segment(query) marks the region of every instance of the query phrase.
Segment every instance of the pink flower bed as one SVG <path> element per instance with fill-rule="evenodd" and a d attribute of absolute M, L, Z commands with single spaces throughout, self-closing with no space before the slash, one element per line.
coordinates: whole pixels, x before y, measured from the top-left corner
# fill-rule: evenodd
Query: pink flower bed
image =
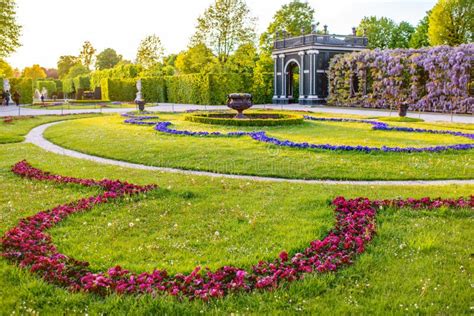
<path fill-rule="evenodd" d="M 472 208 L 474 204 L 474 197 L 454 199 L 416 199 L 371 201 L 365 198 L 347 199 L 338 196 L 333 202 L 336 218 L 335 226 L 323 240 L 312 241 L 304 252 L 291 255 L 283 251 L 274 261 L 261 261 L 249 270 L 228 266 L 212 271 L 198 267 L 190 273 L 170 275 L 164 270 L 155 270 L 151 272 L 134 273 L 117 266 L 111 268 L 106 271 L 95 273 L 90 270 L 88 263 L 76 260 L 58 252 L 50 237 L 44 232 L 71 214 L 88 211 L 96 205 L 110 202 L 115 199 L 143 193 L 155 189 L 155 185 L 141 186 L 115 180 L 103 180 L 81 179 L 50 174 L 34 168 L 25 161 L 21 161 L 11 168 L 13 172 L 23 177 L 44 181 L 53 181 L 59 183 L 72 183 L 88 186 L 98 186 L 106 191 L 99 195 L 81 199 L 71 203 L 60 205 L 50 210 L 40 212 L 33 216 L 21 220 L 18 225 L 5 233 L 1 240 L 2 246 L 2 256 L 37 274 L 50 283 L 65 287 L 72 291 L 81 291 L 105 295 L 113 292 L 121 294 L 166 293 L 171 295 L 193 299 L 197 298 L 205 300 L 224 296 L 229 293 L 242 291 L 247 292 L 258 289 L 274 289 L 282 283 L 301 279 L 308 273 L 335 271 L 354 262 L 358 254 L 363 253 L 376 232 L 375 216 L 377 209 L 385 207 L 409 207 L 417 209 L 424 208 L 430 209 L 444 207 Z"/>

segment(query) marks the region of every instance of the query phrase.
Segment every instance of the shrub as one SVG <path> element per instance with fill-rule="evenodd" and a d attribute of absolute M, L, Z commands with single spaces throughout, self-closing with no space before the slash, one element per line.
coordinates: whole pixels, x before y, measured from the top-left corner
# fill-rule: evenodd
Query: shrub
<path fill-rule="evenodd" d="M 166 86 L 166 90 L 168 98 L 168 102 L 173 103 L 198 104 L 209 104 L 209 76 L 204 74 L 192 74 L 188 75 L 170 76 L 165 77 Z"/>
<path fill-rule="evenodd" d="M 37 80 L 35 89 L 37 89 L 41 92 L 43 89 L 44 88 L 46 89 L 48 93 L 48 97 L 51 97 L 53 93 L 55 93 L 57 90 L 57 86 L 55 81 L 53 80 Z"/>
<path fill-rule="evenodd" d="M 73 81 L 75 90 L 77 91 L 80 89 L 84 91 L 90 90 L 90 76 L 88 75 L 80 75 L 82 76 L 78 76 L 72 79 Z"/>
<path fill-rule="evenodd" d="M 267 112 L 257 113 L 253 112 L 243 114 L 250 119 L 234 119 L 235 114 L 227 113 L 203 113 L 186 115 L 185 120 L 198 123 L 234 126 L 271 126 L 290 125 L 294 125 L 303 123 L 303 117 L 298 115 Z M 267 116 L 269 118 L 263 118 L 263 116 Z"/>
<path fill-rule="evenodd" d="M 166 93 L 166 85 L 165 81 L 163 77 L 151 77 L 149 78 L 143 78 L 141 82 L 142 82 L 142 93 L 145 100 L 147 102 L 153 103 L 158 102 L 166 102 L 167 98 Z"/>
<path fill-rule="evenodd" d="M 75 91 L 74 82 L 73 84 L 73 79 L 67 78 L 69 79 L 64 79 L 62 80 L 63 88 L 63 92 L 66 93 L 73 93 Z"/>
<path fill-rule="evenodd" d="M 101 79 L 101 88 L 102 100 L 115 101 L 134 101 L 136 94 L 136 84 L 135 80 L 131 79 L 126 79 L 122 80 L 116 79 L 107 79 Z"/>

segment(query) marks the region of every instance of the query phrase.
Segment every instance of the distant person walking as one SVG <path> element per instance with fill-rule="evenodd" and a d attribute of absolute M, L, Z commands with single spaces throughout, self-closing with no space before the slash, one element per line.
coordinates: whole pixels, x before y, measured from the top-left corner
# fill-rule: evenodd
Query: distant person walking
<path fill-rule="evenodd" d="M 15 91 L 13 94 L 13 100 L 16 104 L 18 106 L 20 105 L 20 101 L 21 95 L 17 92 L 19 91 Z"/>
<path fill-rule="evenodd" d="M 41 98 L 42 105 L 44 105 L 44 98 L 45 100 L 44 95 L 45 94 L 41 94 L 40 100 Z"/>
<path fill-rule="evenodd" d="M 10 96 L 10 95 L 9 91 L 5 91 L 4 96 L 4 101 L 6 106 L 9 106 Z"/>

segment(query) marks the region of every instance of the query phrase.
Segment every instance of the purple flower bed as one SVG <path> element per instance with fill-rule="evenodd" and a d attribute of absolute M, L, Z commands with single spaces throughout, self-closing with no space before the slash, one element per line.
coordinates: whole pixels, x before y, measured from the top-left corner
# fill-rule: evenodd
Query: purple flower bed
<path fill-rule="evenodd" d="M 127 117 L 129 118 L 124 121 L 124 123 L 138 125 L 145 125 L 150 126 L 158 124 L 156 123 L 158 122 L 148 121 L 149 120 L 159 119 L 159 117 L 155 115 L 151 116 L 143 115 L 139 115 L 127 113 L 124 113 L 120 116 Z M 143 114 L 151 114 L 154 112 L 143 112 Z"/>
<path fill-rule="evenodd" d="M 306 249 L 302 252 L 290 255 L 284 250 L 273 261 L 261 261 L 248 270 L 231 266 L 225 266 L 214 271 L 197 267 L 191 273 L 170 275 L 164 270 L 157 269 L 152 272 L 134 273 L 116 265 L 103 272 L 92 272 L 88 262 L 79 261 L 59 252 L 45 231 L 73 214 L 91 210 L 96 205 L 106 203 L 118 198 L 140 194 L 155 189 L 155 185 L 141 186 L 115 180 L 104 180 L 100 181 L 53 175 L 34 168 L 25 161 L 21 161 L 11 168 L 14 173 L 25 178 L 62 183 L 74 183 L 86 186 L 98 186 L 104 189 L 104 193 L 52 208 L 21 220 L 17 226 L 7 231 L 1 239 L 3 257 L 40 276 L 47 282 L 61 286 L 73 291 L 81 291 L 105 295 L 113 293 L 124 294 L 157 294 L 162 293 L 192 299 L 208 300 L 212 298 L 219 298 L 231 293 L 274 289 L 283 283 L 302 279 L 305 274 L 335 271 L 353 263 L 359 254 L 365 251 L 368 243 L 373 239 L 376 233 L 376 225 L 375 218 L 377 210 L 386 207 L 398 208 L 409 207 L 416 209 L 433 209 L 442 207 L 469 208 L 474 207 L 474 197 L 454 199 L 411 199 L 381 200 L 371 201 L 365 197 L 347 200 L 343 197 L 338 197 L 331 202 L 335 209 L 335 226 L 324 239 L 311 241 Z"/>
<path fill-rule="evenodd" d="M 225 137 L 232 137 L 249 136 L 254 140 L 260 142 L 269 143 L 278 146 L 293 148 L 326 150 L 335 151 L 355 151 L 368 153 L 373 152 L 397 152 L 404 153 L 427 152 L 439 152 L 449 150 L 467 150 L 474 149 L 474 144 L 465 144 L 445 145 L 425 147 L 391 147 L 385 146 L 379 147 L 359 146 L 320 144 L 313 144 L 306 142 L 295 142 L 288 140 L 282 140 L 269 136 L 263 131 L 246 132 L 240 131 L 224 133 L 218 132 L 178 130 L 169 128 L 172 123 L 167 121 L 161 122 L 143 122 L 142 120 L 157 118 L 155 117 L 140 116 L 136 118 L 125 120 L 125 123 L 140 125 L 155 125 L 154 129 L 159 132 L 175 135 L 195 136 L 204 137 L 210 136 Z M 367 120 L 348 119 L 336 118 L 318 118 L 310 116 L 304 116 L 305 120 L 317 121 L 340 122 L 351 122 L 371 124 L 374 130 L 379 130 L 409 132 L 441 134 L 446 134 L 474 139 L 474 134 L 470 134 L 446 130 L 436 130 L 418 129 L 402 127 L 391 127 L 386 123 Z"/>

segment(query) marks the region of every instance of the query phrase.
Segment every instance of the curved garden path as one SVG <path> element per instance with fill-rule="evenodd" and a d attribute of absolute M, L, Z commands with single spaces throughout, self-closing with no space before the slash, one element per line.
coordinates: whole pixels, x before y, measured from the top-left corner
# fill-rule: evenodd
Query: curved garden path
<path fill-rule="evenodd" d="M 226 174 L 202 171 L 189 170 L 173 168 L 150 166 L 111 159 L 101 157 L 82 153 L 77 151 L 67 149 L 59 146 L 45 139 L 43 134 L 45 130 L 51 126 L 61 123 L 61 121 L 41 125 L 34 128 L 26 135 L 25 142 L 33 144 L 47 151 L 58 154 L 81 159 L 92 161 L 99 163 L 113 165 L 128 168 L 156 171 L 202 176 L 258 181 L 273 182 L 304 183 L 308 184 L 357 185 L 391 185 L 400 186 L 423 185 L 437 185 L 460 184 L 474 184 L 474 179 L 466 180 L 375 180 L 371 181 L 359 180 L 315 180 L 295 179 L 242 175 Z"/>

